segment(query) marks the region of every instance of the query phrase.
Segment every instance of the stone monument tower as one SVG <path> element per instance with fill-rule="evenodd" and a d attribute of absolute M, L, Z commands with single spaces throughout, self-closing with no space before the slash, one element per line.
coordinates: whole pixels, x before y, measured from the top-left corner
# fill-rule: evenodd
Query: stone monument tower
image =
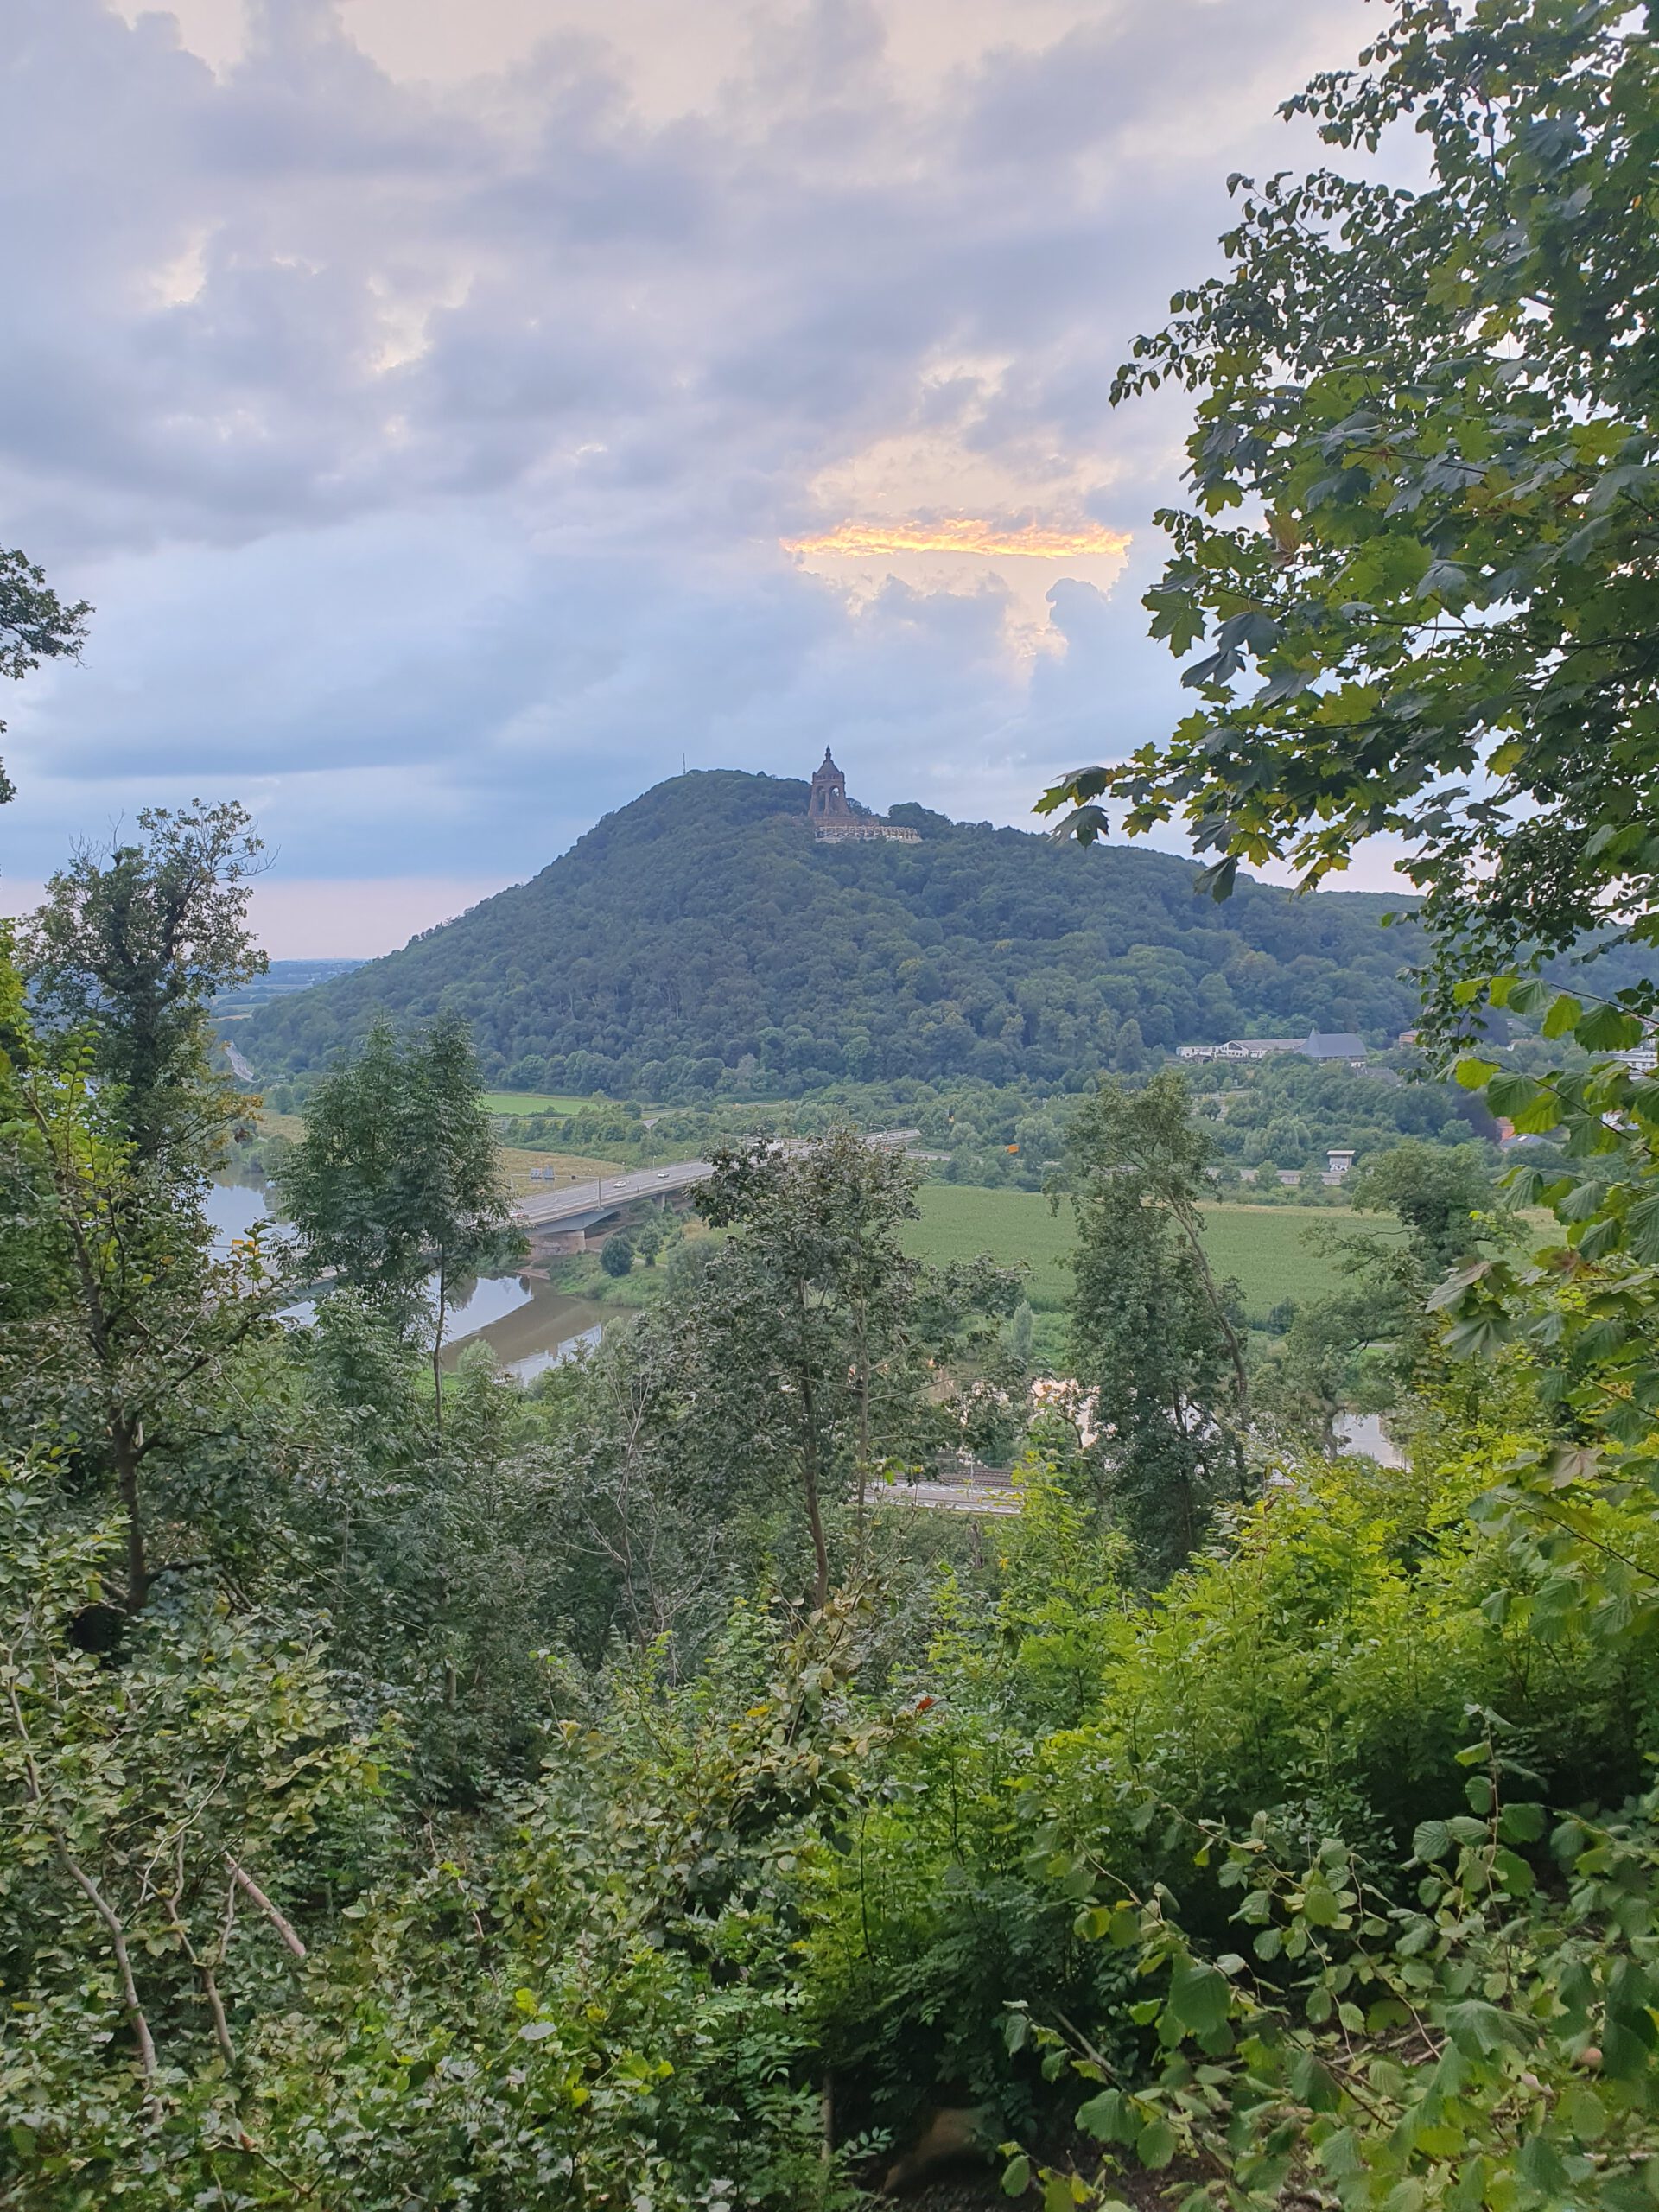
<path fill-rule="evenodd" d="M 916 830 L 887 822 L 881 817 L 862 811 L 855 811 L 847 799 L 845 779 L 827 746 L 823 761 L 811 778 L 807 814 L 816 838 L 820 842 L 874 841 L 914 843 L 920 842 Z"/>
<path fill-rule="evenodd" d="M 826 747 L 823 762 L 811 777 L 808 816 L 816 829 L 832 823 L 851 823 L 855 818 L 847 801 L 845 776 L 833 760 L 830 749 Z"/>

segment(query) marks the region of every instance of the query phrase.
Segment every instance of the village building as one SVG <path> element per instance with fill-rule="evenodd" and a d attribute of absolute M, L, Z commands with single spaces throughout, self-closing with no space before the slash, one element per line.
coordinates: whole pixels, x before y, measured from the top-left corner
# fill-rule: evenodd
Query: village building
<path fill-rule="evenodd" d="M 1281 1054 L 1295 1054 L 1317 1062 L 1344 1064 L 1356 1070 L 1365 1067 L 1368 1055 L 1364 1040 L 1351 1033 L 1321 1033 L 1313 1027 L 1302 1038 L 1239 1038 L 1218 1044 L 1178 1046 L 1178 1058 L 1188 1061 L 1257 1061 Z"/>
<path fill-rule="evenodd" d="M 812 776 L 807 812 L 816 839 L 821 842 L 886 841 L 913 843 L 921 842 L 918 830 L 893 823 L 849 804 L 846 795 L 845 778 L 827 746 L 823 762 Z"/>

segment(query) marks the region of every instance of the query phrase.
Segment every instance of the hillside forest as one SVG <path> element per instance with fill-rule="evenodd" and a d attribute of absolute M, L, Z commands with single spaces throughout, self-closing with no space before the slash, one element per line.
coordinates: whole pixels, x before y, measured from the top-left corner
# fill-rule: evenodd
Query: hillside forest
<path fill-rule="evenodd" d="M 1249 883 L 1226 909 L 1194 891 L 1191 865 L 1154 852 L 1084 849 L 1027 832 L 957 823 L 914 805 L 894 808 L 892 819 L 918 828 L 921 842 L 816 845 L 806 817 L 807 785 L 799 780 L 712 770 L 669 780 L 604 819 L 540 874 L 390 955 L 316 988 L 269 1002 L 238 1027 L 238 1043 L 264 1084 L 324 1065 L 380 1016 L 418 1023 L 448 1011 L 468 1021 L 486 1076 L 509 1087 L 673 1102 L 793 1096 L 839 1083 L 953 1078 L 1077 1087 L 1103 1069 L 1139 1071 L 1176 1044 L 1237 1035 L 1345 1029 L 1389 1045 L 1414 1017 L 1413 928 L 1378 929 L 1388 899 L 1338 892 L 1311 900 Z"/>
<path fill-rule="evenodd" d="M 1193 715 L 1158 748 L 1077 773 L 1048 796 L 1068 836 L 1040 864 L 1062 946 L 1066 887 L 1165 880 L 1156 856 L 1098 850 L 1106 830 L 1184 820 L 1222 896 L 1192 930 L 1235 953 L 1243 915 L 1344 912 L 1261 892 L 1240 871 L 1281 857 L 1317 875 L 1368 830 L 1400 830 L 1421 886 L 1422 1050 L 1446 1090 L 1538 1142 L 1501 1173 L 1483 1143 L 1400 1131 L 1362 1163 L 1336 1285 L 1268 1338 L 1247 1328 L 1205 1232 L 1230 1116 L 1173 1066 L 1095 1065 L 1064 1096 L 1042 1177 L 1071 1242 L 1062 1376 L 1034 1377 L 1021 1278 L 992 1257 L 916 1258 L 917 1166 L 833 1111 L 801 1147 L 729 1133 L 648 1306 L 528 1385 L 442 1344 L 457 1284 L 520 1255 L 484 1084 L 528 1058 L 671 1064 L 690 1018 L 604 1013 L 605 1052 L 537 1030 L 527 976 L 470 1007 L 442 935 L 381 967 L 410 996 L 387 1005 L 372 967 L 250 1015 L 273 1071 L 321 1052 L 278 1181 L 283 1218 L 216 1244 L 205 1199 L 252 1131 L 251 1097 L 223 1076 L 213 1009 L 261 975 L 247 920 L 258 841 L 234 804 L 149 810 L 110 852 L 77 854 L 0 945 L 0 2190 L 17 2211 L 845 2212 L 883 2198 L 1125 2212 L 1638 2212 L 1659 2191 L 1659 1079 L 1639 1051 L 1655 1037 L 1655 289 L 1659 57 L 1647 15 L 1595 0 L 1389 0 L 1362 61 L 1293 100 L 1347 168 L 1236 187 L 1226 267 L 1137 346 L 1121 391 L 1172 377 L 1193 395 L 1190 471 L 1151 618 L 1191 668 Z M 72 652 L 88 616 L 19 556 L 0 556 L 0 671 Z M 790 868 L 817 864 L 754 779 L 722 794 Z M 928 1504 L 929 1483 L 972 1466 L 1007 1470 L 967 1513 Z M 1346 1415 L 1387 1412 L 1383 1459 L 1342 1449 Z M 1392 950 L 1351 985 L 1396 1020 Z M 1021 1069 L 951 1068 L 1001 1096 Z M 844 1058 L 828 1077 L 922 1080 Z"/>

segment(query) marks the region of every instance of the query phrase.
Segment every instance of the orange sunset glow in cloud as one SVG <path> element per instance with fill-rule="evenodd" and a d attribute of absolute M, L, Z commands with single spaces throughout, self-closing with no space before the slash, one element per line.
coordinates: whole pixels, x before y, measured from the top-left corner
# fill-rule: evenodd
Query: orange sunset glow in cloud
<path fill-rule="evenodd" d="M 818 536 L 785 541 L 785 550 L 798 556 L 839 556 L 854 558 L 908 554 L 944 554 L 1027 558 L 1048 561 L 1106 558 L 1119 563 L 1128 551 L 1129 534 L 1090 523 L 1058 526 L 1032 522 L 1004 525 L 977 518 L 950 517 L 910 522 L 847 522 Z"/>
<path fill-rule="evenodd" d="M 1108 593 L 1122 572 L 1130 545 L 1130 534 L 1083 518 L 1010 521 L 958 514 L 887 519 L 851 519 L 815 534 L 783 541 L 783 549 L 807 570 L 845 591 L 854 606 L 868 601 L 893 578 L 922 592 L 979 593 L 990 587 L 1005 598 L 1004 632 L 1007 645 L 1020 659 L 1062 650 L 1063 642 L 1052 620 L 1048 593 L 1061 577 L 1073 578 Z"/>

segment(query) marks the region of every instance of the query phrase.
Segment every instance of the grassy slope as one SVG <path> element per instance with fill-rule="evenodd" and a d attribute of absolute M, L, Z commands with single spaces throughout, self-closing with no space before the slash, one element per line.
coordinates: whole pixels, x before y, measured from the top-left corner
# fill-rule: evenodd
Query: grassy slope
<path fill-rule="evenodd" d="M 560 1152 L 498 1147 L 498 1158 L 514 1197 L 523 1197 L 543 1188 L 548 1178 L 532 1179 L 529 1172 L 532 1167 L 552 1170 L 551 1180 L 561 1185 L 633 1172 L 615 1160 Z"/>
<path fill-rule="evenodd" d="M 1053 1310 L 1068 1295 L 1071 1278 L 1063 1262 L 1073 1242 L 1069 1209 L 1054 1215 L 1038 1194 L 933 1183 L 918 1194 L 923 1217 L 909 1233 L 912 1250 L 934 1262 L 970 1258 L 983 1252 L 1005 1263 L 1026 1262 L 1032 1268 L 1029 1294 L 1033 1307 Z M 1304 1301 L 1332 1292 L 1342 1280 L 1339 1262 L 1314 1249 L 1310 1234 L 1323 1223 L 1390 1230 L 1395 1224 L 1370 1217 L 1297 1209 L 1219 1205 L 1205 1208 L 1210 1262 L 1218 1276 L 1238 1279 L 1250 1319 L 1259 1322 L 1271 1306 L 1287 1296 Z"/>

